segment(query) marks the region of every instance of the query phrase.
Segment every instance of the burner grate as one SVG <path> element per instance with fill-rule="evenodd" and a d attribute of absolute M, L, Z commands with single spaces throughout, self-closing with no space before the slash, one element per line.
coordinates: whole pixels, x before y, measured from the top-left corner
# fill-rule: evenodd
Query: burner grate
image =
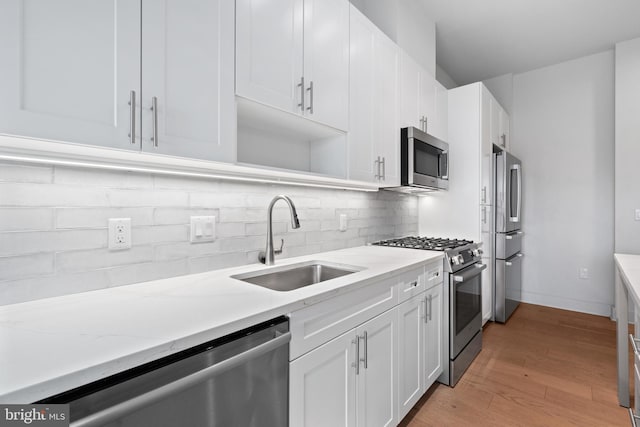
<path fill-rule="evenodd" d="M 372 243 L 374 245 L 383 246 L 398 247 L 427 250 L 443 251 L 474 243 L 472 241 L 460 239 L 451 239 L 427 237 L 408 236 L 403 238 L 384 240 Z"/>

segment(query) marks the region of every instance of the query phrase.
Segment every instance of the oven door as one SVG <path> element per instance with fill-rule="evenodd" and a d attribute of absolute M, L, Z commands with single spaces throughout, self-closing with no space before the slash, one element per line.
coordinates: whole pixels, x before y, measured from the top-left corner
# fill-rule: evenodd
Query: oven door
<path fill-rule="evenodd" d="M 456 273 L 450 275 L 450 356 L 453 361 L 466 345 L 482 327 L 481 297 L 482 281 L 482 271 L 488 267 L 484 264 L 476 263 Z"/>

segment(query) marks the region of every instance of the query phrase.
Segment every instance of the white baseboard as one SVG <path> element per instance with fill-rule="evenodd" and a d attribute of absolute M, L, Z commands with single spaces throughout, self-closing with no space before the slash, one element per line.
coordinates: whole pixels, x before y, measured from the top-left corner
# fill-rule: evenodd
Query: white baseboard
<path fill-rule="evenodd" d="M 522 302 L 545 306 L 568 310 L 603 316 L 610 317 L 612 312 L 610 303 L 602 303 L 590 301 L 583 301 L 550 295 L 527 292 L 522 292 Z"/>

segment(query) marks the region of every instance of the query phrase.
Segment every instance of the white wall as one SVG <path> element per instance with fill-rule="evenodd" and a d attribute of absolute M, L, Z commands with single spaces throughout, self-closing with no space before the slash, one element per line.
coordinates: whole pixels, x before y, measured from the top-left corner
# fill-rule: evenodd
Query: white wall
<path fill-rule="evenodd" d="M 513 74 L 509 73 L 486 80 L 483 81 L 491 93 L 510 116 L 513 110 L 512 106 L 513 102 Z"/>
<path fill-rule="evenodd" d="M 450 76 L 447 72 L 438 65 L 436 65 L 436 74 L 435 76 L 437 81 L 441 83 L 444 87 L 448 89 L 452 89 L 458 87 L 458 85 Z"/>
<path fill-rule="evenodd" d="M 523 300 L 532 303 L 609 316 L 613 298 L 614 184 L 614 55 L 612 50 L 516 75 L 513 80 L 512 153 L 523 160 L 523 229 L 525 233 L 523 244 Z M 588 267 L 590 277 L 586 280 L 578 279 L 579 267 Z"/>
<path fill-rule="evenodd" d="M 419 0 L 350 0 L 358 9 L 423 67 L 436 77 L 436 41 L 435 24 L 429 17 L 425 7 Z"/>
<path fill-rule="evenodd" d="M 615 131 L 616 135 L 615 152 L 615 252 L 630 253 L 640 254 L 640 222 L 635 220 L 635 210 L 640 208 L 640 135 L 640 38 L 616 44 L 616 116 Z"/>
<path fill-rule="evenodd" d="M 389 192 L 373 193 L 264 184 L 255 184 L 61 167 L 0 163 L 0 305 L 145 281 L 257 262 L 258 251 L 265 249 L 266 209 L 272 197 L 278 194 L 289 194 L 297 207 L 301 226 L 298 230 L 290 230 L 288 208 L 280 202 L 274 212 L 274 241 L 286 240 L 282 258 L 362 245 L 374 240 L 417 233 L 417 201 L 415 196 Z M 111 252 L 107 248 L 107 218 L 128 217 L 132 219 L 132 250 Z M 189 217 L 193 215 L 216 215 L 217 241 L 210 243 L 189 244 Z M 338 231 L 338 217 L 343 213 L 348 215 L 348 230 L 343 232 Z"/>

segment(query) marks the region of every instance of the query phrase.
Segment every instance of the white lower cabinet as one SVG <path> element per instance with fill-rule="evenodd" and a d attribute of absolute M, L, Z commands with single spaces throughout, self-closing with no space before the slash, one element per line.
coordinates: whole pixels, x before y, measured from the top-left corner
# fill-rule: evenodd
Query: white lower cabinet
<path fill-rule="evenodd" d="M 424 374 L 424 392 L 433 384 L 443 371 L 443 340 L 444 336 L 443 299 L 443 282 L 426 291 L 426 296 L 425 303 L 426 307 L 425 320 L 425 334 L 424 345 L 425 349 L 424 366 L 423 370 Z"/>
<path fill-rule="evenodd" d="M 291 314 L 291 329 L 292 333 L 290 373 L 290 425 L 295 427 L 324 426 L 360 426 L 365 427 L 396 426 L 440 375 L 443 367 L 443 338 L 446 326 L 443 321 L 441 266 L 442 260 L 437 260 L 419 268 L 361 288 L 338 298 L 333 298 Z M 427 282 L 432 287 L 412 296 L 400 304 L 400 290 L 414 283 L 420 284 Z M 348 324 L 356 319 L 360 322 L 336 337 L 332 339 L 323 332 L 340 330 L 339 326 Z M 312 335 L 326 337 L 322 343 L 311 339 Z M 346 306 L 352 306 L 352 312 L 345 311 Z M 365 319 L 359 314 L 369 313 Z"/>
<path fill-rule="evenodd" d="M 357 376 L 357 413 L 356 424 L 361 427 L 394 426 L 398 424 L 398 414 L 396 402 L 397 386 L 396 376 L 397 368 L 397 343 L 398 329 L 396 315 L 396 309 L 394 308 L 365 323 L 356 329 L 356 333 L 359 338 L 360 347 L 359 352 L 359 367 Z"/>
<path fill-rule="evenodd" d="M 354 329 L 330 341 L 290 363 L 290 426 L 323 427 L 328 426 L 343 427 L 356 426 L 356 399 L 355 393 L 356 387 L 355 350 L 356 336 Z"/>
<path fill-rule="evenodd" d="M 398 422 L 396 403 L 396 371 L 397 325 L 395 309 L 391 309 L 293 361 L 290 365 L 290 425 L 298 426 L 395 426 Z"/>
<path fill-rule="evenodd" d="M 398 327 L 399 331 L 398 356 L 398 397 L 399 419 L 401 420 L 417 402 L 428 388 L 433 384 L 443 371 L 443 314 L 442 281 L 439 284 L 421 294 L 414 297 L 397 307 Z"/>
<path fill-rule="evenodd" d="M 397 311 L 399 333 L 398 354 L 398 396 L 399 418 L 402 419 L 418 401 L 423 393 L 422 369 L 424 356 L 424 341 L 425 337 L 424 330 L 424 313 L 425 293 L 423 292 L 398 306 Z"/>

